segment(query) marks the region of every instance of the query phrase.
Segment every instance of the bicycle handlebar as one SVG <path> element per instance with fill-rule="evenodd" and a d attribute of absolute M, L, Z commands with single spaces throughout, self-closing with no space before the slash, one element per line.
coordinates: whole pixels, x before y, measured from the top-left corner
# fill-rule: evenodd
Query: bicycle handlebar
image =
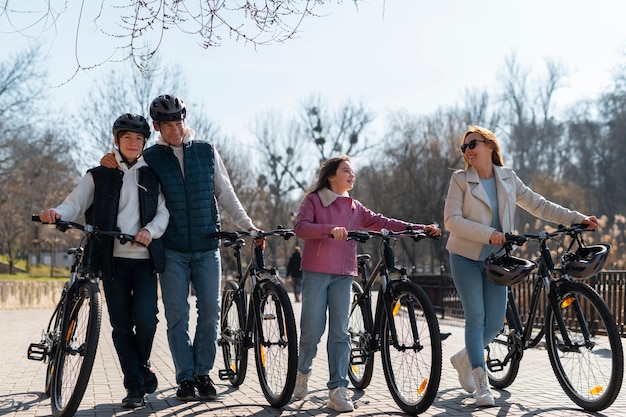
<path fill-rule="evenodd" d="M 249 237 L 255 239 L 259 239 L 271 236 L 282 236 L 286 240 L 288 240 L 296 234 L 292 229 L 285 229 L 281 227 L 276 229 L 267 231 L 256 230 L 244 231 L 221 231 L 205 233 L 203 237 L 207 238 L 222 239 L 232 241 L 234 241 L 242 237 Z"/>
<path fill-rule="evenodd" d="M 34 222 L 39 222 L 43 224 L 54 224 L 57 230 L 64 232 L 70 229 L 76 229 L 92 235 L 103 235 L 110 236 L 120 241 L 121 244 L 134 243 L 144 246 L 144 244 L 134 239 L 134 235 L 118 232 L 120 231 L 111 231 L 101 230 L 92 225 L 85 225 L 74 222 L 62 220 L 57 220 L 53 223 L 47 223 L 42 221 L 39 216 L 33 214 L 30 219 Z"/>
<path fill-rule="evenodd" d="M 361 243 L 363 243 L 373 237 L 383 238 L 402 237 L 410 238 L 416 241 L 419 241 L 425 238 L 438 239 L 438 237 L 429 235 L 423 230 L 417 230 L 409 229 L 396 232 L 385 229 L 381 229 L 380 231 L 365 231 L 361 230 L 353 231 L 348 231 L 348 240 L 355 240 Z"/>
<path fill-rule="evenodd" d="M 507 233 L 505 234 L 506 240 L 505 245 L 512 245 L 521 246 L 529 240 L 547 240 L 557 235 L 564 234 L 571 236 L 578 235 L 586 231 L 593 231 L 592 229 L 588 229 L 586 224 L 573 224 L 568 227 L 562 225 L 558 225 L 557 230 L 553 232 L 541 232 L 532 234 L 530 233 L 519 234 L 519 235 Z"/>

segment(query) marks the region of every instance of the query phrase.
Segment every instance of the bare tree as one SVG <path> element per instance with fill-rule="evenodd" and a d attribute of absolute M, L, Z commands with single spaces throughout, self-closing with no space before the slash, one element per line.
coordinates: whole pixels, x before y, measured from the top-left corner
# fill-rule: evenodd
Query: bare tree
<path fill-rule="evenodd" d="M 34 45 L 27 49 L 10 57 L 5 61 L 0 63 L 0 127 L 4 135 L 10 135 L 10 131 L 18 130 L 28 125 L 30 129 L 37 125 L 42 115 L 37 114 L 36 109 L 41 108 L 38 104 L 45 99 L 44 88 L 44 82 L 47 76 L 47 71 L 42 63 L 43 57 L 39 48 Z"/>
<path fill-rule="evenodd" d="M 225 38 L 255 46 L 285 41 L 295 36 L 305 18 L 319 15 L 316 10 L 328 2 L 323 0 L 274 0 L 257 2 L 243 1 L 208 0 L 195 1 L 187 0 L 171 0 L 117 1 L 69 2 L 62 0 L 32 0 L 27 2 L 5 0 L 0 2 L 0 26 L 30 37 L 37 37 L 45 33 L 65 30 L 59 23 L 66 15 L 70 15 L 74 22 L 63 21 L 75 32 L 74 50 L 78 51 L 81 39 L 89 34 L 100 33 L 109 36 L 112 44 L 107 60 L 117 61 L 131 58 L 136 66 L 143 70 L 150 70 L 145 65 L 146 61 L 155 55 L 170 30 L 175 30 L 197 37 L 198 44 L 205 48 L 220 46 Z M 81 63 L 81 57 L 76 53 L 77 71 L 90 68 Z M 155 44 L 150 50 L 143 47 L 146 43 Z M 356 6 L 359 0 L 352 0 Z"/>

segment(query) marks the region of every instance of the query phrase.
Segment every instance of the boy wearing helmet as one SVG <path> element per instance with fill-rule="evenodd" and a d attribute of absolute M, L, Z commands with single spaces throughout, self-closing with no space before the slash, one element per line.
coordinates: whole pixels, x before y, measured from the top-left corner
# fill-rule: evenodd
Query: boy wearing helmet
<path fill-rule="evenodd" d="M 217 239 L 206 239 L 204 234 L 220 230 L 220 213 L 217 202 L 235 224 L 248 230 L 257 230 L 236 195 L 222 160 L 211 142 L 195 139 L 195 132 L 185 125 L 187 110 L 181 98 L 167 94 L 156 97 L 151 103 L 150 114 L 155 130 L 159 132 L 156 143 L 144 151 L 144 158 L 159 178 L 171 216 L 164 238 L 166 269 L 160 276 L 161 293 L 165 309 L 168 341 L 175 367 L 177 385 L 176 398 L 182 401 L 197 400 L 196 391 L 201 400 L 214 400 L 218 395 L 209 374 L 215 362 L 220 311 L 221 259 Z M 189 318 L 190 314 L 189 293 L 190 283 L 194 287 L 198 319 L 193 342 L 189 332 Z M 111 156 L 107 155 L 100 162 L 106 166 L 114 166 Z"/>
<path fill-rule="evenodd" d="M 104 291 L 113 332 L 112 336 L 124 376 L 124 384 L 128 395 L 121 401 L 124 408 L 133 408 L 145 405 L 145 394 L 156 392 L 158 381 L 149 363 L 157 322 L 157 273 L 163 270 L 163 242 L 159 239 L 165 231 L 169 220 L 169 214 L 156 176 L 141 157 L 147 139 L 150 135 L 150 127 L 143 116 L 128 113 L 120 116 L 114 123 L 112 128 L 116 149 L 112 152 L 119 164 L 117 168 L 111 169 L 100 166 L 90 169 L 62 204 L 55 208 L 42 211 L 39 216 L 43 223 L 53 223 L 59 219 L 72 221 L 84 214 L 87 223 L 104 230 L 115 230 L 134 235 L 135 240 L 142 244 L 122 244 L 117 239 L 102 237 L 94 249 L 94 266 L 102 272 Z"/>

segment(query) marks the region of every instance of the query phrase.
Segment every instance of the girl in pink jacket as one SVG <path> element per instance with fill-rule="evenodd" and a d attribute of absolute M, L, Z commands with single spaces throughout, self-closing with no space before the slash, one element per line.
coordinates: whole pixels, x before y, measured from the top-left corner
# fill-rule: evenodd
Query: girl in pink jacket
<path fill-rule="evenodd" d="M 361 229 L 402 231 L 410 227 L 416 230 L 425 229 L 430 235 L 439 235 L 441 230 L 434 225 L 413 224 L 376 214 L 348 195 L 354 186 L 355 176 L 349 157 L 344 155 L 330 159 L 322 163 L 317 181 L 304 198 L 295 223 L 295 233 L 304 243 L 302 254 L 301 269 L 303 273 L 301 329 L 297 378 L 294 395 L 302 400 L 308 392 L 308 382 L 313 360 L 317 352 L 317 346 L 326 327 L 326 312 L 328 308 L 329 324 L 327 347 L 330 380 L 326 383 L 329 390 L 328 407 L 340 412 L 352 411 L 354 408 L 347 389 L 350 346 L 348 327 L 352 280 L 357 274 L 357 241 L 347 240 L 348 231 Z"/>

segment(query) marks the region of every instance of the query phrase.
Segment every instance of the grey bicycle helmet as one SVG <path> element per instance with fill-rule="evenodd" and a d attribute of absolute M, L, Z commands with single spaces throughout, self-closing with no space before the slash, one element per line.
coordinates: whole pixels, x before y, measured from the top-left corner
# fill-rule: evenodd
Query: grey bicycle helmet
<path fill-rule="evenodd" d="M 562 258 L 564 268 L 569 275 L 574 278 L 587 278 L 594 275 L 602 269 L 606 263 L 607 258 L 610 251 L 611 245 L 607 244 L 600 244 L 584 247 L 579 247 L 574 253 L 565 253 Z"/>
<path fill-rule="evenodd" d="M 484 261 L 486 278 L 494 284 L 504 286 L 512 286 L 517 284 L 524 280 L 536 266 L 536 263 L 532 261 L 515 257 L 508 255 L 497 256 L 493 253 Z"/>
<path fill-rule="evenodd" d="M 143 135 L 146 139 L 150 136 L 151 132 L 150 127 L 147 121 L 143 116 L 135 114 L 130 113 L 126 113 L 117 118 L 114 123 L 112 129 L 113 135 L 117 138 L 119 133 L 123 131 L 129 131 L 139 133 Z"/>
<path fill-rule="evenodd" d="M 150 106 L 150 117 L 157 122 L 167 122 L 184 120 L 186 117 L 186 106 L 182 99 L 173 95 L 166 94 L 159 96 L 153 100 Z"/>

